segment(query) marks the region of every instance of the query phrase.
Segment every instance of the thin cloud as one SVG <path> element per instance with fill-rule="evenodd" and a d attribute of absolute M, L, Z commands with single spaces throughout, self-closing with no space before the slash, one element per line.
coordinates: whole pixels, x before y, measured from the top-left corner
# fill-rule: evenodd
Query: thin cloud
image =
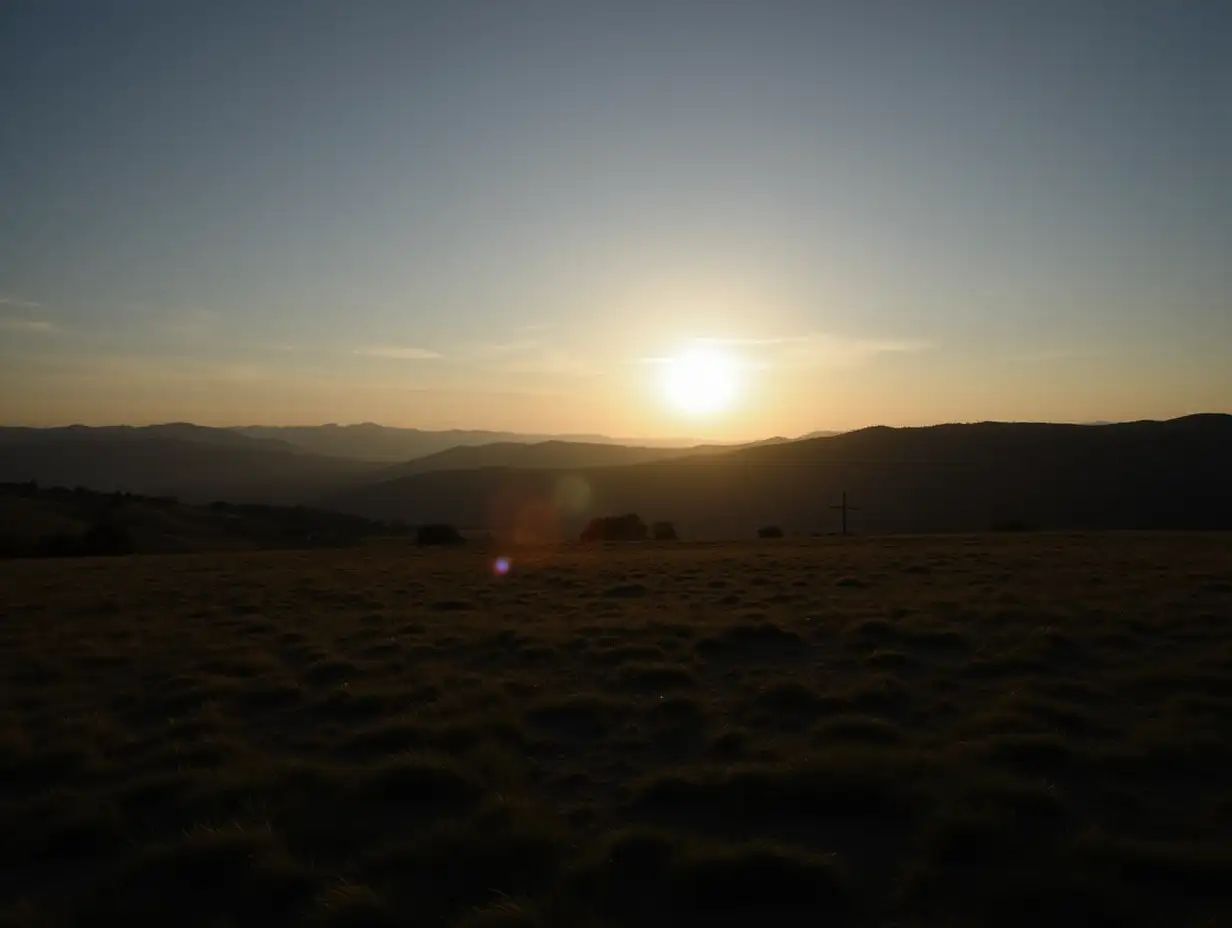
<path fill-rule="evenodd" d="M 394 346 L 371 346 L 353 349 L 352 354 L 360 356 L 401 360 L 428 360 L 439 359 L 441 355 L 430 350 L 416 347 Z"/>
<path fill-rule="evenodd" d="M 211 310 L 197 309 L 174 312 L 162 318 L 160 326 L 163 337 L 175 342 L 192 344 L 209 340 L 218 334 L 223 318 L 221 314 Z"/>
<path fill-rule="evenodd" d="M 515 338 L 508 341 L 481 341 L 465 346 L 462 350 L 463 354 L 478 360 L 482 361 L 515 355 L 523 355 L 531 351 L 543 350 L 543 340 L 536 338 Z"/>
<path fill-rule="evenodd" d="M 710 337 L 695 339 L 693 343 L 711 345 L 744 346 L 761 346 L 797 343 L 806 341 L 811 337 L 806 335 L 789 336 L 762 338 L 728 338 Z"/>
<path fill-rule="evenodd" d="M 593 372 L 591 365 L 585 360 L 563 352 L 546 352 L 537 356 L 510 360 L 492 365 L 490 369 L 500 373 L 536 375 L 585 375 Z"/>
<path fill-rule="evenodd" d="M 0 305 L 10 306 L 15 308 L 28 309 L 36 309 L 41 308 L 41 304 L 37 302 L 33 301 L 24 300 L 9 296 L 0 295 Z"/>
<path fill-rule="evenodd" d="M 469 353 L 475 357 L 481 359 L 501 357 L 525 353 L 542 348 L 542 342 L 537 339 L 516 339 L 506 342 L 481 343 L 471 346 Z"/>
<path fill-rule="evenodd" d="M 754 355 L 764 359 L 774 359 L 763 363 L 789 363 L 794 361 L 813 364 L 858 362 L 882 354 L 921 352 L 935 347 L 930 341 L 915 339 L 886 339 L 856 338 L 826 333 L 809 334 L 756 338 L 706 337 L 689 340 L 691 345 L 713 346 L 746 349 Z M 654 365 L 667 364 L 674 360 L 672 356 L 649 356 L 634 359 L 631 363 Z"/>
<path fill-rule="evenodd" d="M 489 373 L 518 375 L 577 376 L 590 374 L 595 372 L 591 362 L 567 349 L 556 345 L 552 341 L 535 337 L 531 338 L 513 338 L 507 341 L 472 344 L 462 350 L 459 359 Z M 518 331 L 543 329 L 547 326 L 523 326 Z"/>
<path fill-rule="evenodd" d="M 850 364 L 868 360 L 880 355 L 916 353 L 932 349 L 935 345 L 927 340 L 917 339 L 856 338 L 825 333 L 815 333 L 788 345 L 783 353 L 787 358 L 812 363 Z"/>
<path fill-rule="evenodd" d="M 0 317 L 0 329 L 31 334 L 44 335 L 51 335 L 58 334 L 61 330 L 53 324 L 44 320 L 34 320 L 22 318 Z"/>
<path fill-rule="evenodd" d="M 1074 360 L 1093 357 L 1089 352 L 1068 348 L 1057 348 L 1006 356 L 1007 360 L 1028 363 L 1036 363 Z"/>

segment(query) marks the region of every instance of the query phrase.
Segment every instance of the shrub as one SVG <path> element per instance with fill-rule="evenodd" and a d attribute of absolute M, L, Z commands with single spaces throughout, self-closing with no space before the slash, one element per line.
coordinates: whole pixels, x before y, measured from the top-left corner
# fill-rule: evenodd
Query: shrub
<path fill-rule="evenodd" d="M 758 529 L 758 537 L 763 539 L 772 538 L 780 538 L 784 537 L 783 530 L 777 526 L 766 526 Z"/>
<path fill-rule="evenodd" d="M 992 523 L 991 530 L 995 532 L 1026 532 L 1038 530 L 1038 526 L 1021 519 L 1002 519 Z"/>
<path fill-rule="evenodd" d="M 465 540 L 455 526 L 448 524 L 426 524 L 419 527 L 416 534 L 417 545 L 450 545 L 464 543 Z"/>
<path fill-rule="evenodd" d="M 662 541 L 673 541 L 679 539 L 673 523 L 661 521 L 653 524 L 652 531 L 652 535 L 655 540 Z"/>
<path fill-rule="evenodd" d="M 120 555 L 132 553 L 135 549 L 133 541 L 125 527 L 116 522 L 104 517 L 95 522 L 80 538 L 80 553 L 87 556 L 96 555 Z"/>
<path fill-rule="evenodd" d="M 581 534 L 581 542 L 612 541 L 633 541 L 644 540 L 648 533 L 647 526 L 638 515 L 631 513 L 619 516 L 595 517 Z"/>

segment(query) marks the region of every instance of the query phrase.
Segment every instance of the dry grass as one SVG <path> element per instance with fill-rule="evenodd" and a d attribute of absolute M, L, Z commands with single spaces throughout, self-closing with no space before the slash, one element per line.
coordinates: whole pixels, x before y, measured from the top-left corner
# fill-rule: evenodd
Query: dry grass
<path fill-rule="evenodd" d="M 1232 632 L 1232 546 L 1226 536 L 1101 536 L 774 541 L 748 545 L 652 545 L 520 552 L 509 577 L 493 576 L 490 552 L 387 549 L 0 564 L 0 918 L 14 924 L 345 925 L 749 925 L 1217 924 L 1232 918 Z"/>

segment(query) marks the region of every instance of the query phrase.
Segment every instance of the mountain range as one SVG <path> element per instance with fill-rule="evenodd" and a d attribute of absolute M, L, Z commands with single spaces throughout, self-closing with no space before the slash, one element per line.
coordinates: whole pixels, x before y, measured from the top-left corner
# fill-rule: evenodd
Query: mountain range
<path fill-rule="evenodd" d="M 307 504 L 361 482 L 374 483 L 431 471 L 502 466 L 569 468 L 639 463 L 729 446 L 629 445 L 600 435 L 586 441 L 523 434 L 474 431 L 427 431 L 370 425 L 273 428 L 211 428 L 185 422 L 146 426 L 71 426 L 56 428 L 0 427 L 0 481 L 37 481 L 45 485 L 176 496 L 197 503 L 221 500 L 244 503 Z"/>
<path fill-rule="evenodd" d="M 796 533 L 832 532 L 839 527 L 838 503 L 845 491 L 853 507 L 851 525 L 865 532 L 965 532 L 1009 524 L 1059 529 L 1232 527 L 1232 415 L 1198 415 L 1167 421 L 1094 426 L 996 422 L 911 428 L 875 427 L 838 435 L 612 467 L 587 467 L 564 474 L 540 468 L 435 471 L 356 486 L 326 499 L 325 506 L 372 517 L 451 521 L 529 535 L 570 538 L 592 514 L 632 511 L 649 519 L 674 521 L 683 535 L 697 537 L 741 537 L 768 523 Z"/>
<path fill-rule="evenodd" d="M 305 504 L 376 519 L 449 522 L 468 529 L 490 529 L 532 540 L 572 538 L 593 515 L 632 511 L 649 520 L 673 521 L 684 538 L 747 537 L 761 525 L 778 524 L 789 533 L 825 533 L 838 529 L 840 494 L 849 495 L 851 526 L 858 532 L 962 532 L 1011 525 L 1058 529 L 1232 528 L 1232 415 L 1206 414 L 1171 420 L 1087 425 L 993 422 L 909 428 L 877 427 L 792 440 L 779 438 L 744 445 L 669 447 L 514 436 L 514 440 L 477 442 L 481 432 L 445 433 L 358 426 L 304 429 L 215 429 L 180 423 L 146 428 L 0 429 L 0 480 L 176 496 L 188 502 Z M 468 441 L 394 463 L 354 456 L 319 452 L 339 440 L 337 429 L 360 429 L 343 435 L 376 436 L 388 455 L 395 440 L 426 447 L 460 434 Z"/>
<path fill-rule="evenodd" d="M 383 426 L 371 423 L 353 425 L 289 426 L 280 427 L 250 426 L 227 430 L 247 437 L 284 442 L 309 453 L 376 462 L 403 462 L 456 448 L 496 444 L 528 444 L 554 441 L 558 442 L 672 448 L 688 447 L 702 443 L 692 439 L 647 440 L 643 439 L 617 439 L 597 434 L 568 435 L 534 434 L 473 430 L 424 430 Z"/>

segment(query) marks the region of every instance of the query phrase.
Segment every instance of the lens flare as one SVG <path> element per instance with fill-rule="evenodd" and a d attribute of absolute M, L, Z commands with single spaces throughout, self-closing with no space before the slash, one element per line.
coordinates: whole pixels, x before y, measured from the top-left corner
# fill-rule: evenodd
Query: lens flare
<path fill-rule="evenodd" d="M 511 562 L 509 558 L 501 556 L 497 558 L 494 563 L 493 568 L 494 573 L 498 576 L 504 576 L 511 570 Z"/>

